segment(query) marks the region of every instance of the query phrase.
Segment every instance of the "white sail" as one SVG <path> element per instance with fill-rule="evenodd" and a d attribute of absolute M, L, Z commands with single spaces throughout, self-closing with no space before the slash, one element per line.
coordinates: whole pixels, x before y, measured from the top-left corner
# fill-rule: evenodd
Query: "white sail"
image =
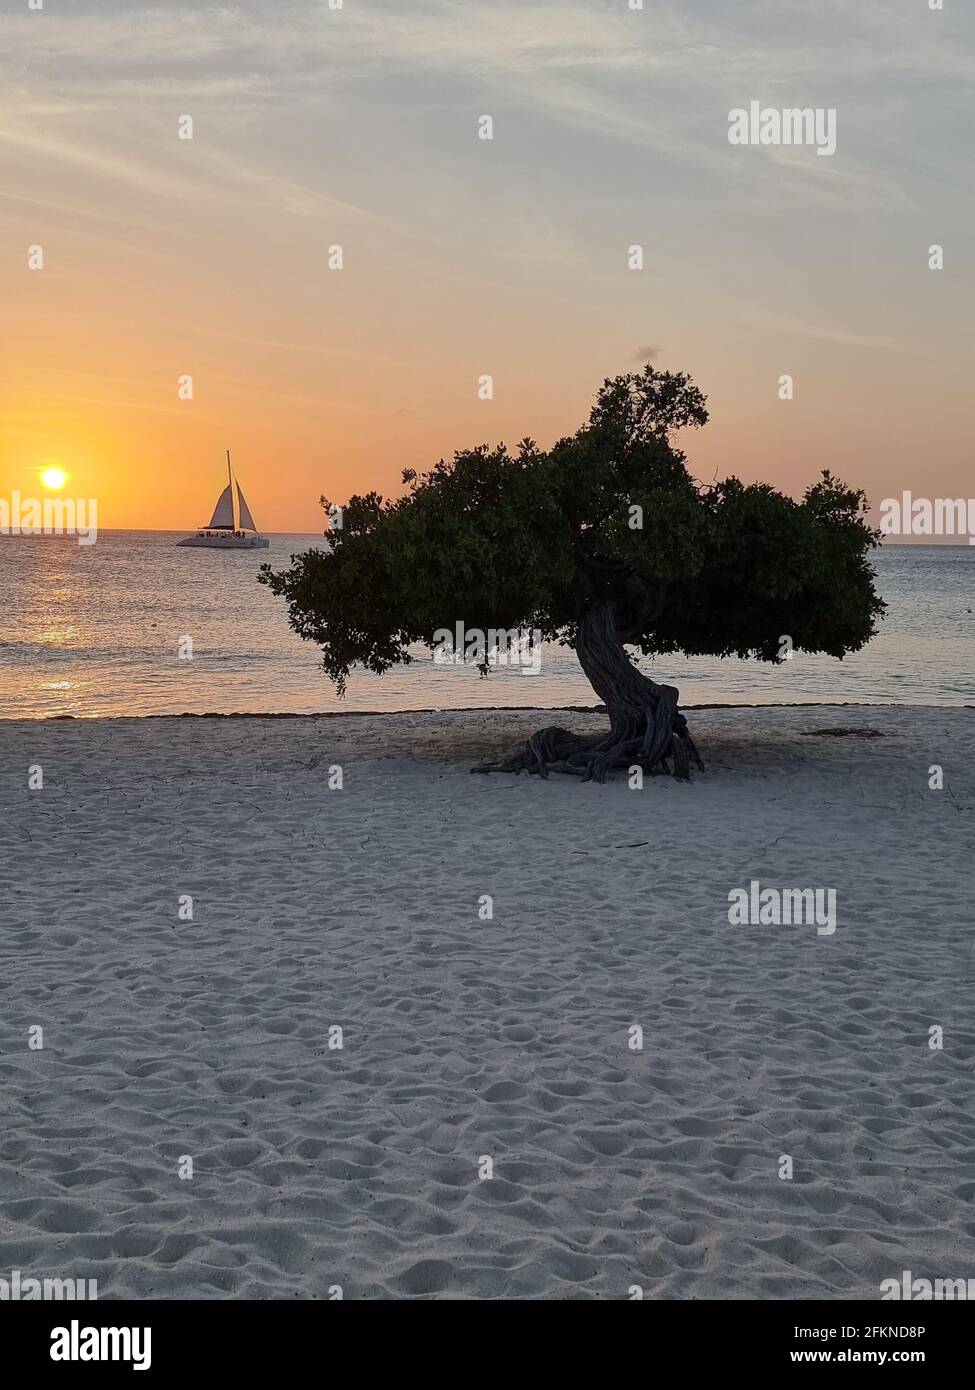
<path fill-rule="evenodd" d="M 219 528 L 225 528 L 234 529 L 234 512 L 232 488 L 229 482 L 218 499 L 208 529 Z"/>
<path fill-rule="evenodd" d="M 195 536 L 187 537 L 176 543 L 180 546 L 195 547 L 205 547 L 228 550 L 265 549 L 269 547 L 269 540 L 258 535 L 252 514 L 234 475 L 229 451 L 227 451 L 228 482 L 218 499 L 209 525 Z"/>
<path fill-rule="evenodd" d="M 238 482 L 237 487 L 237 491 L 239 507 L 239 525 L 241 529 L 257 530 L 250 510 Z"/>

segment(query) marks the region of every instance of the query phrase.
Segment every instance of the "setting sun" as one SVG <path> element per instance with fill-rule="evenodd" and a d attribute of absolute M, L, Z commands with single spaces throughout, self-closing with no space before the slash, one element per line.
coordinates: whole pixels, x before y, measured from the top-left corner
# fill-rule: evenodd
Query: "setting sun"
<path fill-rule="evenodd" d="M 52 490 L 57 490 L 63 487 L 67 479 L 67 475 L 62 469 L 55 467 L 49 467 L 44 469 L 40 476 L 42 482 L 47 489 Z"/>

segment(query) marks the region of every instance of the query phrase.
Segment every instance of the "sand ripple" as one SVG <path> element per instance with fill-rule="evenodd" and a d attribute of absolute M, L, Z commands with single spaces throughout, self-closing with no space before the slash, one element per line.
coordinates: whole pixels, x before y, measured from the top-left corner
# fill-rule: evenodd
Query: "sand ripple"
<path fill-rule="evenodd" d="M 968 710 L 699 711 L 693 723 L 711 770 L 689 787 L 658 779 L 644 789 L 468 775 L 469 762 L 533 728 L 539 716 L 506 713 L 305 720 L 162 720 L 0 725 L 3 935 L 0 1025 L 0 1268 L 98 1278 L 101 1297 L 325 1297 L 338 1284 L 347 1298 L 624 1298 L 635 1283 L 650 1297 L 877 1297 L 880 1280 L 906 1269 L 933 1277 L 970 1274 L 975 1224 L 975 1142 L 972 912 L 970 902 L 973 717 Z M 836 887 L 841 925 L 829 939 L 806 927 L 729 927 L 726 894 L 754 876 L 771 885 Z M 883 728 L 882 740 L 801 738 L 830 722 Z M 44 764 L 45 791 L 26 791 L 27 763 Z M 944 763 L 948 789 L 928 791 L 927 766 Z M 178 921 L 177 897 L 194 895 L 194 921 Z M 327 790 L 329 764 L 345 768 L 344 790 Z M 478 920 L 480 895 L 494 896 L 494 920 Z M 932 1023 L 945 1028 L 944 1051 L 927 1047 Z M 30 1026 L 44 1027 L 44 1050 L 27 1049 Z M 644 1028 L 643 1051 L 628 1048 L 630 1024 Z M 778 1178 L 781 1154 L 794 1160 L 793 1180 Z M 330 1049 L 330 1024 L 344 1029 L 344 1048 Z M 194 1177 L 178 1177 L 181 1155 L 193 1157 Z"/>

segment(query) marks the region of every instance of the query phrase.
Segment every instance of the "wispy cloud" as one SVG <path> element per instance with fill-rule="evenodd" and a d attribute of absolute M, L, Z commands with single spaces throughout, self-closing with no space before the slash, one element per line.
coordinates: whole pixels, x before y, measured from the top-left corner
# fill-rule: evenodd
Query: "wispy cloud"
<path fill-rule="evenodd" d="M 819 324 L 765 311 L 752 307 L 742 312 L 742 319 L 768 333 L 802 337 L 844 346 L 891 352 L 917 357 L 931 356 L 914 342 L 897 340 L 888 336 L 866 334 L 837 323 Z"/>
<path fill-rule="evenodd" d="M 962 45 L 945 44 L 942 16 L 908 14 L 892 0 L 824 0 L 815 13 L 779 0 L 748 0 L 732 7 L 708 0 L 693 9 L 669 0 L 648 0 L 643 11 L 631 11 L 616 0 L 419 0 L 373 0 L 332 11 L 323 0 L 245 0 L 238 5 L 132 4 L 103 0 L 64 11 L 26 12 L 7 16 L 0 70 L 7 94 L 3 137 L 9 154 L 67 162 L 151 194 L 205 201 L 217 190 L 259 195 L 298 215 L 317 217 L 338 207 L 362 217 L 381 214 L 327 194 L 271 164 L 261 138 L 260 117 L 271 120 L 285 103 L 309 113 L 370 120 L 365 104 L 373 87 L 413 77 L 437 83 L 426 99 L 448 101 L 446 83 L 478 90 L 483 101 L 519 105 L 556 122 L 647 152 L 673 166 L 732 182 L 724 122 L 729 107 L 780 91 L 787 102 L 816 103 L 817 94 L 846 90 L 859 119 L 871 84 L 883 90 L 887 125 L 910 118 L 913 95 L 937 83 L 942 100 L 950 99 L 950 83 L 966 81 L 970 63 Z M 878 173 L 870 156 L 868 123 L 862 121 L 854 143 L 852 118 L 843 128 L 844 156 L 833 160 L 803 160 L 782 149 L 759 150 L 747 169 L 750 179 L 793 178 L 816 198 L 843 199 L 852 185 L 877 201 L 908 202 L 903 180 L 893 167 Z M 160 139 L 147 159 L 145 126 L 139 155 L 121 148 L 131 112 L 169 119 L 187 106 L 219 109 L 223 125 L 209 133 L 218 157 L 179 170 Z M 236 111 L 254 153 L 247 159 L 243 140 L 228 137 L 226 121 Z M 392 115 L 384 104 L 375 124 Z"/>

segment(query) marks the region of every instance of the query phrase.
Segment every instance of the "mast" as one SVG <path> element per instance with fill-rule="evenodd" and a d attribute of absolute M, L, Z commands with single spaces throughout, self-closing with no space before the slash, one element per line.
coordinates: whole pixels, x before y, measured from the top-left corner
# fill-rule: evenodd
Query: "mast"
<path fill-rule="evenodd" d="M 238 522 L 239 510 L 232 472 L 230 450 L 226 450 L 228 470 L 228 482 L 230 490 L 232 509 L 232 528 L 235 533 L 239 528 Z"/>

